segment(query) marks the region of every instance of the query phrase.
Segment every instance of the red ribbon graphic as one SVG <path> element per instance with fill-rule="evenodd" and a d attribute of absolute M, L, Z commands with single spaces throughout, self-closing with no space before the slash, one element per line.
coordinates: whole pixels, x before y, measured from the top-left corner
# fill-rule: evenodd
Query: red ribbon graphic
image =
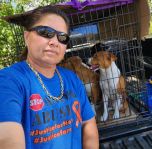
<path fill-rule="evenodd" d="M 82 121 L 81 115 L 80 112 L 80 103 L 78 101 L 74 101 L 73 106 L 72 104 L 72 108 L 75 113 L 77 118 L 76 123 L 76 127 L 78 127 L 79 123 L 83 122 Z"/>

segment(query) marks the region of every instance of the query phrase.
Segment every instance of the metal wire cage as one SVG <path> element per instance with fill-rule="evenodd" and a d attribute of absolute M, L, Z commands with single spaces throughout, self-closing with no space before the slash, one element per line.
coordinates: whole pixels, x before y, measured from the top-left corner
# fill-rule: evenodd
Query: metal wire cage
<path fill-rule="evenodd" d="M 116 63 L 125 79 L 127 84 L 126 89 L 129 96 L 137 96 L 133 93 L 140 94 L 140 92 L 144 92 L 146 88 L 144 86 L 145 79 L 144 74 L 144 67 L 141 61 L 143 59 L 142 54 L 142 49 L 140 41 L 139 32 L 139 23 L 137 17 L 136 6 L 134 1 L 125 1 L 125 3 L 120 1 L 112 1 L 113 3 L 105 4 L 107 5 L 100 4 L 90 7 L 90 5 L 86 7 L 82 10 L 76 11 L 76 10 L 69 14 L 70 19 L 72 28 L 71 31 L 71 39 L 65 58 L 67 59 L 73 56 L 79 56 L 84 63 L 88 64 L 88 58 L 92 57 L 97 52 L 103 49 L 116 55 L 117 59 Z M 139 101 L 142 100 L 138 95 Z M 70 7 L 68 11 L 72 11 Z M 106 2 L 108 1 L 103 1 Z"/>
<path fill-rule="evenodd" d="M 130 132 L 131 129 L 136 129 L 136 122 L 142 120 L 150 114 L 150 110 L 149 99 L 147 93 L 147 89 L 145 75 L 141 42 L 140 41 L 140 22 L 137 13 L 137 0 L 128 0 L 124 1 L 118 0 L 106 1 L 89 1 L 81 3 L 77 1 L 73 1 L 62 4 L 58 6 L 65 11 L 68 15 L 70 19 L 71 23 L 71 40 L 69 45 L 65 56 L 65 60 L 63 66 L 67 67 L 75 71 L 81 79 L 86 87 L 87 92 L 89 84 L 91 89 L 91 94 L 88 92 L 88 96 L 93 106 L 93 108 L 96 112 L 96 117 L 100 134 L 100 140 L 101 142 L 123 134 L 128 134 L 125 132 Z M 111 96 L 117 96 L 116 90 L 112 93 L 109 92 L 110 95 L 107 102 L 108 102 L 108 118 L 105 120 L 101 120 L 104 111 L 103 102 L 103 96 L 98 99 L 96 103 L 93 100 L 93 85 L 98 83 L 103 79 L 99 71 L 96 72 L 101 78 L 99 82 L 91 82 L 90 74 L 86 75 L 85 71 L 83 66 L 88 67 L 90 63 L 87 62 L 99 51 L 107 51 L 113 54 L 118 58 L 115 62 L 125 80 L 126 85 L 125 87 L 125 91 L 127 95 L 126 99 L 123 99 L 122 100 L 122 105 L 119 118 L 114 118 L 113 115 L 115 109 L 114 108 L 113 104 L 117 98 L 110 99 Z M 77 60 L 71 57 L 76 57 L 77 55 L 82 62 L 81 68 Z M 118 77 L 107 78 L 107 79 L 114 81 Z M 125 108 L 125 100 L 126 100 L 128 104 L 127 111 Z M 85 78 L 89 78 L 90 82 L 85 80 Z M 74 66 L 73 61 L 76 61 L 76 66 Z M 130 124 L 130 129 L 125 127 Z M 70 62 L 72 66 L 66 66 Z"/>

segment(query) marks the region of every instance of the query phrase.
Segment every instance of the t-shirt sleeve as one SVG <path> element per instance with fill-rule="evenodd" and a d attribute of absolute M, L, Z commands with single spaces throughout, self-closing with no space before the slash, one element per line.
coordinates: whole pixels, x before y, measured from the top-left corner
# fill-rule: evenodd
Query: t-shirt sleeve
<path fill-rule="evenodd" d="M 81 105 L 81 111 L 82 121 L 86 121 L 94 117 L 95 115 L 92 109 L 91 105 L 87 96 L 85 88 L 81 80 L 78 78 L 79 89 L 78 87 L 80 99 Z"/>
<path fill-rule="evenodd" d="M 0 122 L 4 122 L 11 121 L 21 123 L 22 116 L 21 112 L 22 114 L 23 99 L 23 95 L 22 90 L 18 81 L 12 76 L 8 73 L 8 74 L 3 71 L 1 71 L 0 74 Z"/>

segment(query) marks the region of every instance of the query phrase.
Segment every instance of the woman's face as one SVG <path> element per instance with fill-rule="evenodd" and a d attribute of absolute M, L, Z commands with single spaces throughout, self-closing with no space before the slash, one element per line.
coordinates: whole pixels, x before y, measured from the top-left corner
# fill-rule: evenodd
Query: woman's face
<path fill-rule="evenodd" d="M 25 42 L 28 49 L 28 53 L 27 57 L 28 61 L 41 66 L 53 66 L 60 62 L 63 58 L 66 50 L 66 45 L 59 42 L 56 35 L 52 38 L 46 38 L 41 36 L 36 33 L 36 31 L 25 31 L 24 34 Z M 46 14 L 48 15 L 44 15 L 33 27 L 38 26 L 47 26 L 52 28 L 58 31 L 66 33 L 68 32 L 67 30 L 67 26 L 63 18 L 55 14 Z"/>

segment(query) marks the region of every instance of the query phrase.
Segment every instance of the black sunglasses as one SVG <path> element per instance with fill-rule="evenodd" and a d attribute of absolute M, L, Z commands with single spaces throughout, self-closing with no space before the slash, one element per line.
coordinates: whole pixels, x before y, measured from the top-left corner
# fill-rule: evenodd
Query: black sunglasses
<path fill-rule="evenodd" d="M 36 31 L 37 34 L 43 37 L 48 38 L 53 38 L 56 34 L 57 36 L 57 38 L 60 43 L 64 44 L 68 44 L 70 37 L 69 39 L 69 35 L 63 32 L 58 31 L 50 27 L 46 26 L 36 26 L 30 29 L 27 30 L 30 31 Z"/>

